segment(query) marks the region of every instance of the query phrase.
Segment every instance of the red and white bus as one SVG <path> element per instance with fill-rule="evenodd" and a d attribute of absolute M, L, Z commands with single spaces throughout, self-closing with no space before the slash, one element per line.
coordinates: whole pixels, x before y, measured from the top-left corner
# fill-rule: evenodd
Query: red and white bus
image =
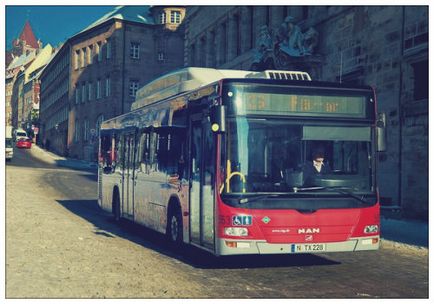
<path fill-rule="evenodd" d="M 376 178 L 377 149 L 379 145 L 375 93 L 370 87 L 312 81 L 307 73 L 282 71 L 259 72 L 200 68 L 186 68 L 158 78 L 140 89 L 129 113 L 107 120 L 101 124 L 100 134 L 98 202 L 102 209 L 113 213 L 116 219 L 125 218 L 167 235 L 173 245 L 190 244 L 219 255 L 259 254 L 286 254 L 312 252 L 333 252 L 375 250 L 379 248 L 380 235 L 379 197 Z M 313 165 L 312 155 L 321 150 L 323 161 L 321 165 L 329 169 L 315 174 L 305 168 Z"/>

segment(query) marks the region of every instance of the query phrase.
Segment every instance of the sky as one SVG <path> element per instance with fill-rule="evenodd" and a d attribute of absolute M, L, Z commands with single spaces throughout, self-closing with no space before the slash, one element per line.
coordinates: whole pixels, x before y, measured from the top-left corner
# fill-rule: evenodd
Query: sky
<path fill-rule="evenodd" d="M 48 44 L 56 46 L 64 42 L 69 38 L 83 29 L 107 13 L 113 10 L 116 6 L 23 6 L 6 5 L 5 9 L 6 21 L 6 50 L 11 49 L 12 41 L 18 37 L 23 29 L 26 20 L 29 20 L 30 24 L 37 39 L 41 40 L 44 46 Z"/>

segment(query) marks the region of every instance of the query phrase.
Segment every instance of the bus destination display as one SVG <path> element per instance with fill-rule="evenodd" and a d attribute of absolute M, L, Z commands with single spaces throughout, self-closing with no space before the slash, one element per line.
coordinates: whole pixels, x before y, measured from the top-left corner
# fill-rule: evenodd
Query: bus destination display
<path fill-rule="evenodd" d="M 238 114 L 243 111 L 246 114 L 281 115 L 287 115 L 306 116 L 310 115 L 317 116 L 346 117 L 355 117 L 362 118 L 366 116 L 366 97 L 362 96 L 329 96 L 307 95 L 273 94 L 269 93 L 247 92 L 243 92 L 241 95 L 242 102 L 236 104 L 241 105 L 242 109 L 238 108 Z"/>

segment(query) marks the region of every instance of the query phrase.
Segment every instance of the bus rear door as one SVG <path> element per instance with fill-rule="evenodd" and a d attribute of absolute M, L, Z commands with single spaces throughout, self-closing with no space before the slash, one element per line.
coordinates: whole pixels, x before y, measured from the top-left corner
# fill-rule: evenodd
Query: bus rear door
<path fill-rule="evenodd" d="M 133 220 L 134 214 L 134 195 L 135 173 L 135 160 L 136 154 L 135 152 L 136 148 L 135 133 L 131 132 L 123 135 L 124 149 L 124 155 L 123 178 L 123 193 L 122 216 Z"/>

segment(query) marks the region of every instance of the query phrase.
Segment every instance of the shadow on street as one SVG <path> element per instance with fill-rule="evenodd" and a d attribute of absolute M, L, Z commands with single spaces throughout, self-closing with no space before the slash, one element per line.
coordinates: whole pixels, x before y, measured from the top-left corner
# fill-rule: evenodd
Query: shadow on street
<path fill-rule="evenodd" d="M 155 251 L 170 257 L 175 258 L 196 268 L 209 269 L 229 269 L 252 268 L 277 267 L 292 267 L 322 265 L 335 265 L 341 263 L 318 256 L 310 254 L 284 255 L 256 255 L 234 256 L 216 257 L 207 252 L 188 245 L 178 250 L 173 250 L 166 241 L 164 235 L 137 224 L 131 222 L 126 220 L 122 220 L 118 223 L 114 221 L 110 214 L 102 210 L 98 205 L 96 200 L 57 200 L 58 203 L 70 211 L 96 226 L 94 232 L 97 235 L 110 238 L 119 237 L 131 241 L 144 247 Z"/>

